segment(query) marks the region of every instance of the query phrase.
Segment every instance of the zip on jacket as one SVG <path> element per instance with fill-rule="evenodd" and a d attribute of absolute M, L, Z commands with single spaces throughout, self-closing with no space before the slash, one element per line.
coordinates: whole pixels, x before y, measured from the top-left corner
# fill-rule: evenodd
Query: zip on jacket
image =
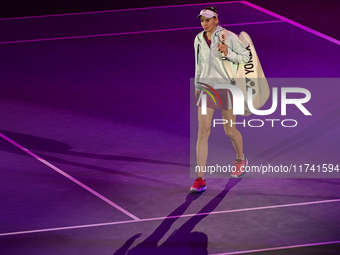
<path fill-rule="evenodd" d="M 225 43 L 228 48 L 228 55 L 226 56 L 227 60 L 222 60 L 222 54 L 217 49 L 220 43 L 219 36 L 220 31 L 225 29 L 220 26 L 217 26 L 216 30 L 211 36 L 211 42 L 210 49 L 204 38 L 204 31 L 197 34 L 194 41 L 195 55 L 195 81 L 196 91 L 199 84 L 199 82 L 205 83 L 216 89 L 226 88 L 222 84 L 231 84 L 231 80 L 236 76 L 239 62 L 243 64 L 249 62 L 249 53 L 242 43 L 234 33 L 228 31 Z M 227 72 L 222 61 L 227 61 L 230 67 L 233 77 L 228 78 Z"/>

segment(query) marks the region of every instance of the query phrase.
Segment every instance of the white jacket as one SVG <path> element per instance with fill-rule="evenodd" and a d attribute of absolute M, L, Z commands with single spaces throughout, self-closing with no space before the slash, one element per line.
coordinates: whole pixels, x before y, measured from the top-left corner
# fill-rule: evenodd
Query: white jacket
<path fill-rule="evenodd" d="M 204 36 L 204 31 L 200 32 L 195 38 L 194 46 L 195 50 L 195 79 L 196 91 L 199 84 L 198 82 L 206 83 L 217 89 L 224 87 L 218 84 L 231 84 L 230 80 L 225 69 L 224 65 L 222 61 L 228 61 L 230 66 L 233 77 L 229 77 L 232 79 L 236 76 L 236 74 L 239 62 L 243 64 L 249 62 L 249 52 L 245 48 L 241 41 L 238 38 L 236 34 L 229 32 L 227 34 L 225 43 L 228 47 L 228 51 L 227 60 L 222 60 L 222 54 L 217 50 L 219 42 L 219 32 L 224 29 L 218 25 L 215 31 L 211 37 L 211 44 L 210 49 L 206 42 Z"/>

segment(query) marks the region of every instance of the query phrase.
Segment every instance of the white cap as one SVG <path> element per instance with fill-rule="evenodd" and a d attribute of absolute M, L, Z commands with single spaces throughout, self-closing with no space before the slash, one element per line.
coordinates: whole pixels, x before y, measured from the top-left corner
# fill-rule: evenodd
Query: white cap
<path fill-rule="evenodd" d="M 203 16 L 207 18 L 218 17 L 218 14 L 210 10 L 204 9 L 203 9 L 197 17 L 198 18 L 200 18 L 200 16 Z"/>

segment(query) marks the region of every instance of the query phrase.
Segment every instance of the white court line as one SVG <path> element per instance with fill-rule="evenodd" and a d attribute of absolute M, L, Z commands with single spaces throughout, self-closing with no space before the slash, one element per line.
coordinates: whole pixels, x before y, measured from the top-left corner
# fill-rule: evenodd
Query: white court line
<path fill-rule="evenodd" d="M 4 18 L 0 18 L 0 21 L 5 20 L 25 19 L 36 18 L 44 18 L 62 16 L 83 15 L 89 14 L 106 13 L 114 12 L 133 11 L 145 10 L 154 9 L 173 8 L 174 7 L 184 7 L 199 6 L 203 5 L 207 6 L 211 5 L 226 4 L 239 3 L 242 1 L 231 1 L 227 2 L 201 3 L 193 4 L 189 4 L 175 5 L 165 6 L 145 7 L 137 8 L 121 9 L 115 10 L 95 11 L 88 12 L 70 13 L 60 14 L 42 15 L 32 16 L 20 17 Z"/>
<path fill-rule="evenodd" d="M 279 250 L 297 248 L 307 247 L 316 246 L 332 244 L 335 244 L 340 243 L 340 241 L 332 241 L 330 242 L 323 242 L 317 243 L 303 244 L 297 245 L 285 246 L 269 248 L 260 249 L 243 251 L 233 252 L 224 253 L 214 254 L 210 254 L 213 255 L 228 255 L 241 254 L 252 253 L 270 251 Z"/>
<path fill-rule="evenodd" d="M 335 199 L 331 200 L 327 200 L 307 202 L 299 203 L 287 204 L 268 206 L 248 208 L 230 210 L 222 211 L 216 211 L 204 213 L 190 214 L 175 216 L 159 217 L 134 220 L 122 221 L 102 223 L 72 226 L 64 227 L 52 228 L 32 230 L 24 231 L 1 233 L 0 236 L 7 236 L 25 234 L 39 233 L 44 232 L 48 232 L 62 230 L 67 230 L 84 228 L 95 227 L 105 226 L 116 225 L 131 223 L 147 222 L 161 220 L 177 218 L 182 218 L 200 216 L 209 215 L 222 214 L 240 212 L 252 211 L 268 209 L 281 208 L 285 207 L 302 206 L 308 205 L 328 203 L 335 202 L 340 202 L 340 199 Z"/>
<path fill-rule="evenodd" d="M 299 28 L 316 35 L 327 40 L 339 45 L 340 45 L 340 41 L 336 39 L 319 32 L 303 25 L 273 12 L 261 7 L 247 1 L 239 1 L 242 3 L 253 8 L 265 13 L 269 15 L 279 19 L 283 21 L 293 25 Z"/>
<path fill-rule="evenodd" d="M 103 196 L 59 169 L 22 146 L 0 133 L 0 136 L 46 165 L 63 175 L 67 178 L 74 182 L 122 212 L 134 219 L 135 220 L 105 223 L 82 225 L 57 228 L 52 228 L 36 230 L 5 233 L 0 234 L 0 236 L 5 236 L 12 235 L 33 233 L 72 229 L 103 226 L 114 225 L 128 223 L 143 222 L 148 221 L 163 220 L 167 218 L 178 218 L 200 216 L 200 215 L 217 214 L 257 210 L 287 207 L 305 205 L 318 204 L 332 202 L 339 202 L 340 199 L 319 201 L 300 203 L 261 207 L 222 211 L 206 213 L 190 214 L 178 216 L 153 218 L 145 219 L 140 219 L 117 205 Z M 316 35 L 340 45 L 339 41 L 333 38 L 323 34 L 284 17 L 258 6 L 245 1 L 233 1 L 235 2 L 239 2 L 277 18 L 282 21 L 277 21 L 257 22 L 249 23 L 229 24 L 229 26 L 233 25 L 258 24 L 265 23 L 286 22 L 312 33 Z M 65 38 L 53 38 L 30 40 L 32 41 L 55 40 L 62 39 L 79 38 L 101 36 L 106 36 L 120 34 L 125 34 L 123 33 L 115 33 L 117 34 L 94 35 Z M 85 13 L 74 13 L 72 14 L 63 14 L 42 16 L 24 17 L 22 18 L 30 18 L 54 16 L 59 16 L 81 14 L 87 14 Z M 130 33 L 142 33 L 153 32 L 168 31 L 166 30 L 147 31 L 127 32 Z M 193 28 L 180 28 L 178 29 L 169 29 L 169 31 L 173 30 L 192 29 Z M 239 253 L 222 253 L 225 254 L 241 254 Z M 155 8 L 167 8 L 166 7 L 159 7 L 152 7 Z M 7 43 L 17 43 L 17 41 Z M 113 10 L 116 11 L 125 11 L 123 10 Z M 224 2 L 219 2 L 217 4 L 221 4 Z M 195 4 L 199 6 L 204 4 Z M 101 11 L 105 13 L 110 11 Z M 141 9 L 149 9 L 147 8 L 138 8 Z M 277 248 L 268 248 L 271 249 L 279 249 Z M 174 6 L 172 7 L 177 7 L 182 5 Z M 96 12 L 88 12 L 92 14 Z M 20 18 L 12 18 L 16 20 Z M 286 246 L 289 247 L 296 247 L 294 246 Z M 132 10 L 138 10 L 137 9 L 130 9 Z M 229 1 L 224 3 L 230 3 Z M 189 4 L 184 6 L 190 6 Z M 308 246 L 308 243 L 304 246 Z M 7 42 L 2 42 L 3 44 Z M 340 241 L 335 241 L 336 243 Z M 309 244 L 313 245 L 317 244 Z M 192 27 L 197 28 L 199 27 Z"/>
<path fill-rule="evenodd" d="M 54 38 L 32 39 L 23 40 L 11 41 L 6 41 L 0 42 L 0 45 L 5 44 L 26 43 L 30 42 L 51 41 L 57 40 L 74 39 L 101 37 L 103 37 L 120 35 L 141 34 L 147 33 L 162 32 L 167 32 L 185 30 L 195 29 L 202 28 L 201 26 L 196 26 L 198 27 L 188 27 L 178 28 L 162 29 L 156 30 L 138 31 L 124 32 L 120 32 L 104 34 L 86 35 L 76 36 L 60 37 Z M 256 22 L 242 23 L 226 24 L 221 26 L 231 26 L 252 25 L 263 24 L 274 23 L 283 22 L 285 21 L 278 20 L 275 20 L 271 21 L 262 21 Z"/>
<path fill-rule="evenodd" d="M 139 218 L 124 209 L 105 197 L 89 187 L 71 176 L 66 173 L 57 167 L 48 162 L 32 152 L 9 138 L 1 133 L 0 132 L 0 137 L 1 137 L 12 144 L 41 162 L 54 170 L 67 178 L 78 185 L 91 193 L 107 203 L 123 213 L 132 218 L 135 220 L 139 220 Z"/>
<path fill-rule="evenodd" d="M 273 12 L 261 7 L 246 1 L 234 1 L 230 2 L 216 2 L 215 4 L 240 3 L 244 4 L 267 14 L 274 17 L 279 19 L 283 22 L 286 22 L 318 36 L 334 43 L 340 45 L 340 41 L 303 25 Z M 34 16 L 24 17 L 4 18 L 0 20 L 20 19 L 33 18 L 41 18 L 57 16 L 80 15 L 84 14 L 103 13 L 107 12 L 130 11 L 141 10 L 163 8 L 180 7 L 187 6 L 206 5 L 210 5 L 215 3 L 210 3 L 208 4 L 191 4 L 181 5 L 165 6 L 151 7 L 128 9 L 115 10 L 88 12 L 76 13 L 60 14 L 50 15 Z M 4 44 L 19 43 L 28 42 L 45 41 L 66 39 L 83 38 L 91 37 L 108 36 L 121 34 L 125 33 L 113 33 L 111 34 L 88 35 L 82 36 L 65 37 L 55 38 L 38 39 L 28 40 L 20 40 L 16 41 L 0 42 L 0 44 Z M 153 31 L 130 32 L 131 34 L 136 33 L 157 32 L 164 31 L 168 30 L 155 30 Z M 173 29 L 169 29 L 168 31 L 175 30 Z M 181 28 L 184 29 L 189 29 L 187 28 Z"/>

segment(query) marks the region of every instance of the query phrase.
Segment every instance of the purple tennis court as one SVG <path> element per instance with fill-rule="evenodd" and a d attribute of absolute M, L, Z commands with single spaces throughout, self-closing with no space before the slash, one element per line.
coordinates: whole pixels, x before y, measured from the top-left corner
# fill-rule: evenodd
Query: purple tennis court
<path fill-rule="evenodd" d="M 182 5 L 33 17 L 0 19 L 1 89 L 0 127 L 1 173 L 0 254 L 7 254 L 210 254 L 214 255 L 243 254 L 338 254 L 340 250 L 339 107 L 339 41 L 246 1 L 214 3 L 221 14 L 220 25 L 238 34 L 244 30 L 251 36 L 270 85 L 278 87 L 280 96 L 282 87 L 302 87 L 311 92 L 311 100 L 303 105 L 313 114 L 307 117 L 294 105 L 287 106 L 287 116 L 281 116 L 280 107 L 270 116 L 239 116 L 238 121 L 254 119 L 280 119 L 274 127 L 266 123 L 262 128 L 238 127 L 244 138 L 244 148 L 251 165 L 289 165 L 299 170 L 290 176 L 262 175 L 258 178 L 250 173 L 240 180 L 226 175 L 207 176 L 207 190 L 199 194 L 188 194 L 195 175 L 192 171 L 195 163 L 195 139 L 197 135 L 197 108 L 194 104 L 194 87 L 189 83 L 195 72 L 194 38 L 202 29 L 196 17 L 205 4 Z M 209 163 L 230 164 L 235 157 L 232 145 L 224 134 L 222 127 L 215 127 L 209 141 Z M 280 123 L 283 119 L 294 119 L 299 123 L 295 127 L 284 127 Z M 272 102 L 271 96 L 263 108 L 269 109 Z M 220 119 L 220 112 L 216 111 L 214 116 Z M 315 167 L 306 174 L 306 167 Z"/>

